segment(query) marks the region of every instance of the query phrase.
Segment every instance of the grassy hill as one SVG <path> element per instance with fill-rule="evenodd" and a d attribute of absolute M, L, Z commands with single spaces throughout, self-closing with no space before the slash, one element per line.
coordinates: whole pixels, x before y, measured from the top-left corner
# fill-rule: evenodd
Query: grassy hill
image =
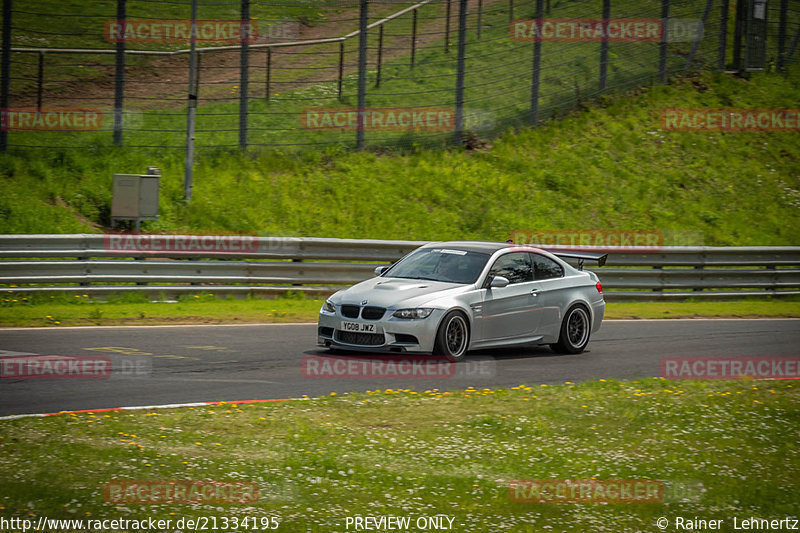
<path fill-rule="evenodd" d="M 195 165 L 194 200 L 188 207 L 183 201 L 183 154 L 158 153 L 90 146 L 81 151 L 53 149 L 0 156 L 0 233 L 73 232 L 102 231 L 109 221 L 112 173 L 142 172 L 148 164 L 162 167 L 161 219 L 146 226 L 147 231 L 218 231 L 251 232 L 264 235 L 423 239 L 503 239 L 513 229 L 642 229 L 702 233 L 701 245 L 765 245 L 798 244 L 800 225 L 800 133 L 678 133 L 661 131 L 659 120 L 661 109 L 679 107 L 796 108 L 800 91 L 800 72 L 796 66 L 789 76 L 758 74 L 747 80 L 712 72 L 600 101 L 597 105 L 539 128 L 508 133 L 482 149 L 352 153 L 336 147 L 297 156 L 270 151 L 243 154 L 227 151 L 205 152 Z"/>

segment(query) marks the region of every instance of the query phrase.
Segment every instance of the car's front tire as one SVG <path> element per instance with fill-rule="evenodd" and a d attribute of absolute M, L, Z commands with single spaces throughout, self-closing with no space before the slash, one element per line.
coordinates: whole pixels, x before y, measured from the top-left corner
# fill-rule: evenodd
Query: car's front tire
<path fill-rule="evenodd" d="M 442 355 L 452 362 L 459 362 L 465 360 L 470 334 L 467 319 L 464 314 L 458 311 L 451 311 L 445 315 L 441 322 L 437 333 L 434 354 L 438 355 Z"/>
<path fill-rule="evenodd" d="M 579 303 L 569 308 L 562 322 L 558 342 L 550 345 L 551 349 L 557 353 L 572 354 L 577 354 L 583 352 L 589 341 L 591 330 L 591 320 L 589 312 L 587 308 Z"/>

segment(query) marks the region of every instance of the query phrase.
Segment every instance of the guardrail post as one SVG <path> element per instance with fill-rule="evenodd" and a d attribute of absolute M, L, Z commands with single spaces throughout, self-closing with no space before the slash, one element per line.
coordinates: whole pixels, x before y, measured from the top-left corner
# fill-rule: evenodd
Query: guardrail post
<path fill-rule="evenodd" d="M 456 110 L 455 117 L 455 142 L 460 145 L 462 141 L 464 122 L 464 92 L 465 70 L 466 35 L 467 23 L 467 0 L 460 0 L 459 13 L 459 33 L 458 38 L 457 61 L 456 98 L 455 99 Z"/>
<path fill-rule="evenodd" d="M 668 34 L 669 15 L 670 7 L 670 0 L 661 0 L 661 13 L 662 35 L 661 41 L 659 45 L 659 78 L 662 83 L 666 83 L 667 79 Z"/>
<path fill-rule="evenodd" d="M 359 43 L 358 74 L 358 115 L 356 133 L 356 148 L 361 150 L 364 146 L 366 95 L 367 69 L 368 37 L 368 0 L 360 0 L 360 20 Z"/>
<path fill-rule="evenodd" d="M 449 50 L 449 39 L 450 29 L 451 7 L 451 0 L 446 0 L 446 5 L 445 28 L 445 38 L 444 47 L 446 54 Z"/>
<path fill-rule="evenodd" d="M 417 34 L 418 14 L 418 10 L 414 8 L 413 13 L 412 26 L 411 49 L 411 57 L 410 55 L 411 68 L 413 69 L 415 65 L 416 39 Z"/>
<path fill-rule="evenodd" d="M 37 113 L 41 113 L 43 98 L 43 87 L 44 65 L 44 52 L 39 51 L 38 56 L 38 64 L 37 87 L 37 103 L 36 105 Z"/>
<path fill-rule="evenodd" d="M 695 267 L 694 265 L 694 270 L 698 270 L 702 271 L 704 268 L 704 266 L 702 265 L 696 265 Z M 703 291 L 703 288 L 694 287 L 693 290 L 694 292 L 698 292 Z"/>
<path fill-rule="evenodd" d="M 727 31 L 729 16 L 729 0 L 721 0 L 720 15 L 720 29 L 718 49 L 718 70 L 723 71 L 726 67 Z"/>
<path fill-rule="evenodd" d="M 382 54 L 384 34 L 384 26 L 382 23 L 379 28 L 379 39 L 377 57 L 377 63 L 376 82 L 375 86 L 377 89 L 380 85 L 381 80 L 382 58 Z"/>
<path fill-rule="evenodd" d="M 271 56 L 272 52 L 270 46 L 266 50 L 266 100 L 268 103 L 270 99 L 271 87 Z"/>
<path fill-rule="evenodd" d="M 540 83 L 541 61 L 541 53 L 542 45 L 541 38 L 535 38 L 534 42 L 533 59 L 533 72 L 531 102 L 531 122 L 535 127 L 539 121 L 539 93 Z M 543 20 L 543 0 L 536 0 L 536 10 L 537 28 L 541 29 Z"/>
<path fill-rule="evenodd" d="M 247 35 L 242 31 L 242 39 L 240 53 L 240 80 L 239 125 L 239 145 L 241 150 L 246 150 L 247 146 L 248 128 L 248 111 L 249 57 L 250 21 L 250 9 L 249 0 L 241 0 L 241 23 L 244 30 L 246 24 L 248 29 Z"/>
<path fill-rule="evenodd" d="M 125 56 L 125 43 L 124 38 L 120 38 L 116 44 L 115 77 L 113 143 L 120 147 L 123 143 L 123 124 L 124 102 L 125 68 L 126 59 Z M 126 0 L 117 0 L 117 11 L 116 16 L 118 24 L 124 24 L 126 17 Z"/>
<path fill-rule="evenodd" d="M 600 67 L 600 75 L 599 90 L 601 91 L 605 90 L 607 83 L 607 70 L 608 66 L 609 44 L 607 32 L 604 30 L 601 44 Z M 603 0 L 602 13 L 602 19 L 604 24 L 606 24 L 610 18 L 611 0 Z"/>
<path fill-rule="evenodd" d="M 788 0 L 781 0 L 780 8 L 779 25 L 778 50 L 778 69 L 783 70 L 785 66 L 787 28 L 788 10 Z"/>

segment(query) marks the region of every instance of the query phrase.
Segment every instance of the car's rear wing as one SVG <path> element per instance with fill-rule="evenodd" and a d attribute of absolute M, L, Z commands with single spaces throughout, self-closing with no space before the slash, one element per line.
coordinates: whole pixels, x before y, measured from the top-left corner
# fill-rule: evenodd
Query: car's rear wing
<path fill-rule="evenodd" d="M 578 259 L 578 269 L 583 270 L 583 265 L 585 260 L 596 261 L 600 267 L 604 266 L 608 256 L 608 254 L 576 251 L 551 251 L 549 252 L 556 256 L 565 259 Z"/>

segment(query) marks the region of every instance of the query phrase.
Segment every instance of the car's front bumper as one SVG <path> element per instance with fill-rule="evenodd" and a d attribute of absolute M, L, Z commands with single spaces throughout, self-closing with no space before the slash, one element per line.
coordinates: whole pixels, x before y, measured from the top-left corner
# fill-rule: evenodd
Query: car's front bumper
<path fill-rule="evenodd" d="M 342 317 L 337 306 L 337 313 L 319 312 L 317 345 L 348 350 L 372 352 L 396 352 L 433 353 L 438 326 L 445 311 L 436 309 L 426 319 L 401 319 L 392 317 L 393 310 L 388 310 L 380 320 L 353 319 Z M 342 331 L 341 326 L 342 321 L 373 324 L 380 332 L 367 337 L 362 334 Z"/>

